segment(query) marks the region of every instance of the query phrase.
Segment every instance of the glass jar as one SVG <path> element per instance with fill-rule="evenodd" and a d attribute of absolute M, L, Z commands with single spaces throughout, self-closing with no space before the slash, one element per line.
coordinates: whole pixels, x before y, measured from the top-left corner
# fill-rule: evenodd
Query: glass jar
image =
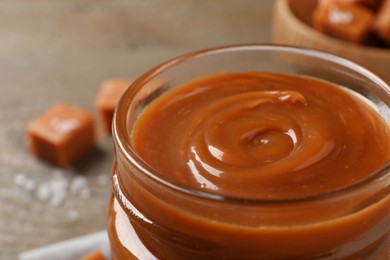
<path fill-rule="evenodd" d="M 249 200 L 221 196 L 189 188 L 162 178 L 136 154 L 131 141 L 134 124 L 138 116 L 149 103 L 165 92 L 196 78 L 223 72 L 265 71 L 309 76 L 326 80 L 358 92 L 374 103 L 389 126 L 390 120 L 390 87 L 378 77 L 364 68 L 347 60 L 328 54 L 312 50 L 284 46 L 252 45 L 242 45 L 217 48 L 194 52 L 171 60 L 151 70 L 134 82 L 119 102 L 113 121 L 113 137 L 117 156 L 112 171 L 113 195 L 110 201 L 108 217 L 108 230 L 113 259 L 386 259 L 390 259 L 390 176 L 388 164 L 361 181 L 337 191 L 301 199 L 271 200 Z"/>

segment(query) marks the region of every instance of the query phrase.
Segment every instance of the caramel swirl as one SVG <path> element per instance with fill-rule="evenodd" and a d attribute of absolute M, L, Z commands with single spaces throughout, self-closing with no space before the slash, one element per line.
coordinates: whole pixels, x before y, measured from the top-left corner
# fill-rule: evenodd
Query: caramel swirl
<path fill-rule="evenodd" d="M 176 184 L 226 196 L 231 196 L 250 199 L 268 199 L 297 198 L 321 194 L 346 187 L 370 175 L 388 160 L 390 151 L 389 130 L 381 116 L 369 105 L 360 98 L 347 92 L 341 88 L 320 80 L 295 76 L 256 72 L 252 73 L 222 74 L 196 80 L 165 94 L 151 104 L 143 113 L 137 123 L 133 137 L 134 147 L 141 157 L 164 178 Z"/>

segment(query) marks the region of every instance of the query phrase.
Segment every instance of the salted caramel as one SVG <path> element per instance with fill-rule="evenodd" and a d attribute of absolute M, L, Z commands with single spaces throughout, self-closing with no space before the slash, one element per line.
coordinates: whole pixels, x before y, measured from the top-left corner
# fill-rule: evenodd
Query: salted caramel
<path fill-rule="evenodd" d="M 143 160 L 149 164 L 165 179 L 196 189 L 226 196 L 250 199 L 263 199 L 276 198 L 281 199 L 306 197 L 329 192 L 345 187 L 366 177 L 383 165 L 390 157 L 390 139 L 388 127 L 380 116 L 369 105 L 338 87 L 332 86 L 328 83 L 313 79 L 263 73 L 245 73 L 215 76 L 197 81 L 169 93 L 152 104 L 139 119 L 132 137 L 135 148 Z"/>
<path fill-rule="evenodd" d="M 338 1 L 327 1 L 320 5 L 319 5 L 313 14 L 313 27 L 320 32 L 327 34 L 336 38 L 351 42 L 362 43 L 368 38 L 374 19 L 374 15 L 372 11 L 358 5 L 353 5 Z"/>
<path fill-rule="evenodd" d="M 311 24 L 317 31 L 342 40 L 377 47 L 387 47 L 390 43 L 390 0 L 321 0 L 312 2 L 317 3 L 317 5 L 308 9 L 313 10 L 312 16 L 310 11 L 300 10 L 293 10 L 296 13 L 306 17 L 302 19 L 307 23 Z M 306 22 L 310 16 L 311 22 Z"/>
<path fill-rule="evenodd" d="M 38 157 L 51 162 L 61 167 L 67 167 L 81 158 L 95 145 L 95 133 L 94 122 L 92 114 L 85 110 L 66 103 L 59 103 L 54 106 L 38 117 L 30 122 L 27 127 L 27 133 L 28 145 L 31 153 Z"/>
<path fill-rule="evenodd" d="M 113 116 L 115 108 L 120 98 L 125 91 L 131 84 L 134 81 L 130 79 L 111 79 L 103 82 L 97 95 L 95 102 L 96 107 L 99 114 L 101 123 L 103 128 L 106 132 L 111 133 L 111 129 Z"/>
<path fill-rule="evenodd" d="M 262 72 L 243 72 L 214 75 L 198 79 L 166 92 L 147 106 L 136 119 L 130 140 L 141 166 L 123 163 L 124 158 L 119 155 L 113 169 L 113 184 L 115 197 L 111 200 L 109 210 L 109 230 L 113 259 L 379 259 L 390 256 L 390 240 L 386 232 L 390 223 L 390 198 L 375 188 L 354 190 L 350 187 L 362 185 L 390 160 L 390 135 L 388 126 L 375 108 L 362 97 L 328 82 L 308 77 Z M 137 166 L 148 170 L 147 175 L 138 174 Z M 351 188 L 351 193 L 341 193 Z"/>

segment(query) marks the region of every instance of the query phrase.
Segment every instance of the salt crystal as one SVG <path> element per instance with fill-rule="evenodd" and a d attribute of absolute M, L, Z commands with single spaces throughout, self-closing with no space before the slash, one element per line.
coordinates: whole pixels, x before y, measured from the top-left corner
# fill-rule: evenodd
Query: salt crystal
<path fill-rule="evenodd" d="M 74 222 L 80 219 L 80 214 L 77 210 L 73 209 L 72 209 L 67 212 L 67 216 L 70 221 Z"/>
<path fill-rule="evenodd" d="M 80 123 L 77 119 L 73 118 L 65 119 L 61 119 L 57 117 L 54 117 L 50 122 L 50 126 L 56 131 L 61 134 L 66 134 L 76 129 L 80 124 Z"/>
<path fill-rule="evenodd" d="M 69 179 L 70 174 L 66 171 L 62 170 L 55 170 L 52 174 L 52 178 L 44 182 L 38 183 L 32 179 L 23 174 L 19 174 L 15 176 L 14 180 L 16 184 L 31 192 L 35 190 L 36 197 L 41 201 L 46 202 L 52 206 L 57 207 L 63 205 L 66 200 L 69 196 L 69 194 L 75 195 L 81 197 L 79 198 L 87 199 L 91 197 L 91 191 L 89 187 L 88 179 L 83 176 L 77 175 L 71 179 Z"/>
<path fill-rule="evenodd" d="M 48 184 L 46 183 L 40 183 L 37 190 L 37 197 L 42 201 L 48 201 L 51 196 L 51 190 Z"/>
<path fill-rule="evenodd" d="M 27 179 L 26 175 L 21 173 L 18 174 L 14 177 L 14 181 L 16 185 L 21 186 L 25 185 L 25 183 Z"/>
<path fill-rule="evenodd" d="M 59 207 L 59 206 L 63 205 L 64 202 L 66 198 L 66 195 L 61 193 L 54 193 L 54 196 L 51 197 L 49 201 L 49 204 L 55 207 Z"/>
<path fill-rule="evenodd" d="M 50 186 L 52 196 L 49 202 L 51 205 L 56 207 L 61 206 L 64 202 L 68 195 L 68 190 L 69 182 L 67 178 L 62 174 L 57 174 L 51 179 L 49 183 L 49 188 Z"/>
<path fill-rule="evenodd" d="M 353 17 L 352 13 L 344 11 L 341 10 L 334 6 L 331 7 L 328 18 L 329 22 L 333 24 L 349 24 L 353 21 Z"/>
<path fill-rule="evenodd" d="M 79 194 L 81 198 L 86 199 L 90 198 L 91 196 L 91 191 L 88 187 L 84 189 L 79 193 L 81 194 Z"/>
<path fill-rule="evenodd" d="M 35 190 L 37 185 L 35 181 L 33 179 L 29 178 L 25 181 L 25 182 L 23 186 L 26 190 L 31 192 Z"/>
<path fill-rule="evenodd" d="M 71 194 L 76 195 L 80 195 L 84 192 L 84 196 L 89 190 L 89 186 L 87 178 L 82 176 L 76 176 L 72 181 L 70 185 L 70 190 Z"/>
<path fill-rule="evenodd" d="M 33 179 L 28 177 L 24 174 L 22 173 L 18 173 L 14 178 L 14 180 L 15 184 L 22 187 L 28 191 L 32 192 L 32 191 L 36 189 L 37 184 L 36 183 Z"/>
<path fill-rule="evenodd" d="M 60 191 L 58 192 L 62 192 L 66 190 L 67 190 L 69 182 L 68 181 L 66 178 L 62 177 L 58 178 L 59 177 L 55 178 L 54 178 L 49 182 L 53 190 L 54 189 Z"/>

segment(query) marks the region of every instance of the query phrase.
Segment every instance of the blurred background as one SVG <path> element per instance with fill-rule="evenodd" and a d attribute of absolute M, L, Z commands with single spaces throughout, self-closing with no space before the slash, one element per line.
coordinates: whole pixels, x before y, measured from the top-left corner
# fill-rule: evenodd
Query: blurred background
<path fill-rule="evenodd" d="M 70 169 L 61 169 L 37 159 L 28 152 L 25 135 L 27 123 L 59 102 L 66 102 L 83 108 L 94 114 L 96 126 L 100 123 L 94 103 L 101 81 L 112 78 L 129 78 L 134 79 L 154 66 L 170 58 L 194 50 L 221 45 L 244 43 L 267 43 L 271 41 L 272 0 L 100 0 L 33 0 L 0 0 L 0 215 L 0 259 L 15 259 L 19 252 L 104 229 L 106 204 L 111 188 L 109 176 L 114 153 L 110 136 L 99 133 L 97 147 L 81 162 Z"/>

